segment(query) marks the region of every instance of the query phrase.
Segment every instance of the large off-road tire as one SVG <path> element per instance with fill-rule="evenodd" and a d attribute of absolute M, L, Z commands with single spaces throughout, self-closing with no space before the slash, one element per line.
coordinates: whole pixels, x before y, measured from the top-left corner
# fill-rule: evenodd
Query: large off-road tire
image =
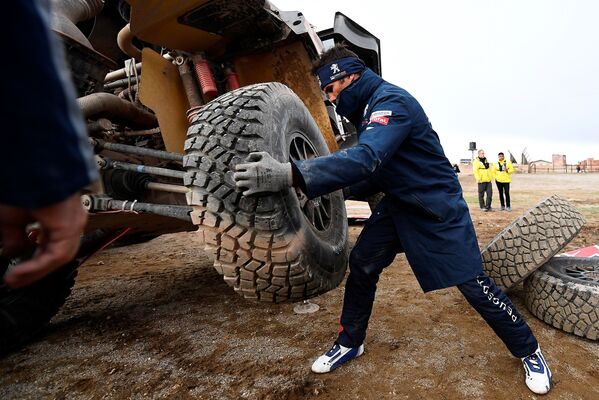
<path fill-rule="evenodd" d="M 555 327 L 570 333 L 593 340 L 599 340 L 599 258 L 554 257 L 542 267 L 527 278 L 524 283 L 526 305 L 529 311 L 538 318 Z"/>
<path fill-rule="evenodd" d="M 10 289 L 4 285 L 0 284 L 0 356 L 20 347 L 35 338 L 44 328 L 65 302 L 74 285 L 78 267 L 90 256 L 111 243 L 120 236 L 118 231 L 97 229 L 82 236 L 78 252 L 75 259 L 47 276 L 31 285 L 18 289 Z M 17 264 L 21 260 L 18 258 L 7 260 L 0 257 L 0 280 L 8 269 Z"/>
<path fill-rule="evenodd" d="M 281 162 L 327 155 L 329 151 L 314 120 L 299 98 L 287 87 L 278 83 L 265 83 L 244 87 L 226 94 L 205 105 L 189 127 L 185 149 L 187 154 L 184 159 L 186 170 L 185 185 L 192 190 L 188 195 L 188 203 L 194 207 L 192 218 L 204 236 L 205 246 L 214 258 L 214 267 L 237 292 L 247 298 L 270 302 L 296 301 L 315 296 L 336 287 L 343 279 L 347 264 L 348 252 L 347 222 L 342 193 L 338 191 L 309 201 L 302 193 L 290 188 L 281 192 L 246 197 L 236 190 L 232 176 L 235 165 L 244 161 L 251 151 L 265 151 Z"/>
<path fill-rule="evenodd" d="M 5 286 L 0 286 L 0 356 L 28 342 L 38 334 L 58 311 L 70 294 L 77 274 L 77 262 L 73 261 L 34 284 L 20 289 L 12 290 Z M 0 263 L 0 276 L 4 276 L 5 271 L 18 260 L 7 261 L 3 259 Z"/>
<path fill-rule="evenodd" d="M 546 262 L 567 244 L 580 230 L 585 223 L 584 216 L 568 202 L 558 196 L 554 195 L 540 202 L 508 226 L 489 243 L 482 251 L 483 265 L 484 269 L 501 289 L 508 290 L 514 287 Z"/>

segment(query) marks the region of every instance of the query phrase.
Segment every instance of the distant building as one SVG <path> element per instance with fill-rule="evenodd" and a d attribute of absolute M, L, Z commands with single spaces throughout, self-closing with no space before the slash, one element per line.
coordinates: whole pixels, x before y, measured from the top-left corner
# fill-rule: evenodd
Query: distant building
<path fill-rule="evenodd" d="M 599 171 L 599 160 L 595 160 L 594 158 L 587 158 L 586 160 L 582 161 L 578 164 L 582 170 L 586 172 L 587 171 L 591 172 L 592 171 Z"/>
<path fill-rule="evenodd" d="M 567 165 L 566 159 L 566 155 L 554 154 L 552 156 L 552 163 L 554 167 L 563 167 Z"/>
<path fill-rule="evenodd" d="M 587 165 L 588 165 L 593 168 L 599 168 L 599 160 L 594 160 L 594 158 L 588 158 L 587 161 Z"/>

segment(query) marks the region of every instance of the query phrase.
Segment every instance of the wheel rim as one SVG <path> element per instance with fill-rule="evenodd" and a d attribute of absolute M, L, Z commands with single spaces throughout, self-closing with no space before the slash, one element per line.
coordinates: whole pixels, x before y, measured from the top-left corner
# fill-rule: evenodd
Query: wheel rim
<path fill-rule="evenodd" d="M 296 192 L 304 215 L 310 224 L 318 231 L 324 231 L 328 229 L 331 223 L 332 209 L 331 198 L 329 194 L 312 199 L 308 199 L 302 191 L 296 188 Z M 289 157 L 290 161 L 298 161 L 311 159 L 318 156 L 318 152 L 307 138 L 299 132 L 294 132 L 291 136 L 289 142 Z"/>
<path fill-rule="evenodd" d="M 576 260 L 568 257 L 561 257 L 557 260 L 553 259 L 549 266 L 563 279 L 588 285 L 599 286 L 599 264 L 597 260 L 589 259 Z"/>
<path fill-rule="evenodd" d="M 599 270 L 593 266 L 574 265 L 575 266 L 566 267 L 564 273 L 573 279 L 581 280 L 587 282 L 591 282 L 595 284 L 599 284 Z"/>

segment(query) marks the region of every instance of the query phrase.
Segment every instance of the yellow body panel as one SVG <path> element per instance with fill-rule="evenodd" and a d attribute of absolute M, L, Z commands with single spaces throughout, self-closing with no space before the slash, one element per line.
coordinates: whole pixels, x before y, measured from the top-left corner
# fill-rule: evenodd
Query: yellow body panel
<path fill-rule="evenodd" d="M 223 47 L 226 39 L 221 36 L 179 23 L 177 18 L 189 11 L 209 1 L 210 0 L 129 0 L 131 7 L 131 18 L 130 23 L 132 34 L 142 40 L 169 48 L 194 52 L 207 50 L 216 46 Z"/>
<path fill-rule="evenodd" d="M 146 106 L 153 110 L 158 120 L 166 150 L 183 154 L 188 125 L 186 114 L 189 106 L 179 74 L 178 68 L 150 48 L 144 48 L 142 54 L 143 72 L 139 90 L 140 101 Z"/>
<path fill-rule="evenodd" d="M 335 152 L 338 148 L 329 118 L 317 80 L 311 73 L 311 60 L 302 42 L 296 41 L 263 51 L 238 57 L 234 62 L 241 86 L 255 83 L 276 81 L 286 84 L 301 98 L 317 123 L 330 150 Z M 133 35 L 148 42 L 161 45 L 171 49 L 184 50 L 190 52 L 205 51 L 211 49 L 215 54 L 225 49 L 226 39 L 221 36 L 180 24 L 176 18 L 209 1 L 207 0 L 127 0 L 131 5 L 131 28 Z M 178 69 L 155 52 L 146 48 L 143 51 L 143 72 L 140 87 L 140 98 L 143 104 L 150 108 L 156 113 L 167 150 L 182 153 L 188 125 L 186 115 L 189 105 L 179 76 Z"/>
<path fill-rule="evenodd" d="M 276 81 L 284 84 L 291 88 L 301 99 L 309 110 L 316 122 L 331 152 L 336 151 L 338 148 L 326 108 L 324 104 L 322 94 L 315 76 L 311 72 L 311 61 L 302 43 L 298 42 L 293 42 L 274 49 L 269 52 L 252 54 L 240 57 L 235 60 L 235 66 L 241 86 L 255 83 Z"/>

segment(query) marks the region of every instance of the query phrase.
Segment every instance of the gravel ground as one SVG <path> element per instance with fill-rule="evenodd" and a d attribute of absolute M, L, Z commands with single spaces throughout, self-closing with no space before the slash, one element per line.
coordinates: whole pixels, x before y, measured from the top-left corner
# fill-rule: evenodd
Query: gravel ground
<path fill-rule="evenodd" d="M 162 236 L 146 243 L 108 250 L 95 256 L 82 266 L 72 295 L 46 331 L 36 342 L 0 360 L 0 399 L 136 399 L 140 398 L 215 399 L 419 399 L 423 398 L 446 399 L 484 398 L 491 399 L 536 399 L 525 387 L 519 360 L 515 359 L 454 288 L 423 295 L 403 255 L 399 255 L 382 276 L 365 346 L 365 355 L 331 374 L 315 375 L 309 369 L 312 360 L 331 345 L 335 338 L 344 285 L 311 301 L 321 306 L 316 314 L 296 315 L 292 305 L 263 305 L 244 300 L 223 282 L 201 249 L 196 233 L 182 233 Z M 566 250 L 599 243 L 599 174 L 571 175 L 516 175 L 512 186 L 513 212 L 480 213 L 471 175 L 460 176 L 482 247 L 518 215 L 546 196 L 556 192 L 576 204 L 587 218 L 587 224 Z M 509 295 L 530 324 L 541 343 L 554 375 L 554 388 L 547 399 L 599 399 L 599 343 L 561 332 L 535 318 L 525 309 L 522 290 L 518 288 Z M 349 226 L 352 244 L 361 230 L 360 224 Z"/>

